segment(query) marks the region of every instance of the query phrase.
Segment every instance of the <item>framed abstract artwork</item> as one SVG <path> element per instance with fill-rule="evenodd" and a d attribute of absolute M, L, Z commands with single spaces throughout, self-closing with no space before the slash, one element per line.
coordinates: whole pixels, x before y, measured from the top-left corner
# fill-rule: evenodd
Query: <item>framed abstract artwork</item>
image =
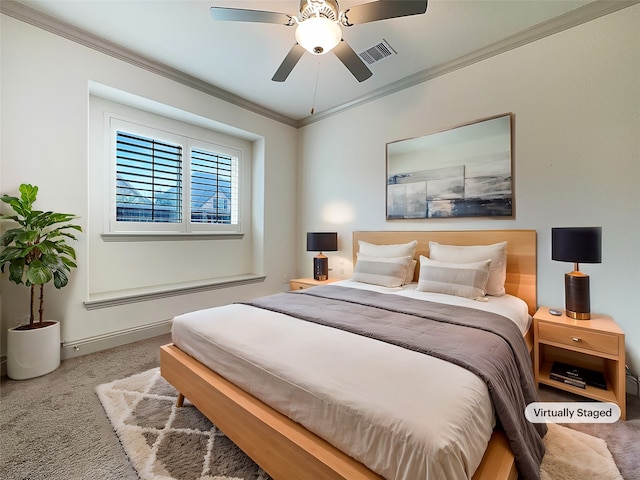
<path fill-rule="evenodd" d="M 513 217 L 513 180 L 512 175 L 513 153 L 512 146 L 513 114 L 508 113 L 472 122 L 464 125 L 414 138 L 391 142 L 386 145 L 386 216 L 387 220 L 468 217 Z"/>

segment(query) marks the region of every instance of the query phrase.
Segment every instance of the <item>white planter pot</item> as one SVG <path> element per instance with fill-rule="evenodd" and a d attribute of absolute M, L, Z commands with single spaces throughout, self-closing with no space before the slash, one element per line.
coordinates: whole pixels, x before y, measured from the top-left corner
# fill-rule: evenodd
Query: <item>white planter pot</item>
<path fill-rule="evenodd" d="M 13 327 L 7 331 L 7 374 L 9 378 L 16 380 L 22 380 L 45 375 L 57 369 L 60 364 L 61 349 L 60 344 L 60 323 L 56 322 L 51 325 L 41 328 L 29 330 L 17 330 Z"/>

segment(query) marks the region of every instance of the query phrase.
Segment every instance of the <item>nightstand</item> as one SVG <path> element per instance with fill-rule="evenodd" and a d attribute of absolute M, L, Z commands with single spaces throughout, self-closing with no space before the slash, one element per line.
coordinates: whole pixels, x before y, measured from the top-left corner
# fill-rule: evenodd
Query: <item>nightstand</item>
<path fill-rule="evenodd" d="M 544 384 L 595 400 L 615 403 L 620 407 L 622 420 L 626 419 L 625 362 L 625 334 L 611 317 L 599 314 L 591 314 L 590 320 L 577 320 L 567 317 L 563 312 L 562 316 L 550 315 L 548 307 L 540 307 L 534 316 L 534 372 L 536 384 Z M 550 378 L 550 371 L 554 360 L 580 367 L 603 372 L 606 380 L 607 390 L 586 384 L 585 389 L 560 382 Z"/>
<path fill-rule="evenodd" d="M 291 279 L 289 283 L 290 283 L 290 290 L 296 290 L 309 288 L 314 286 L 325 285 L 338 281 L 340 279 L 335 279 L 331 278 L 323 281 L 316 280 L 312 278 L 300 278 L 296 279 Z"/>

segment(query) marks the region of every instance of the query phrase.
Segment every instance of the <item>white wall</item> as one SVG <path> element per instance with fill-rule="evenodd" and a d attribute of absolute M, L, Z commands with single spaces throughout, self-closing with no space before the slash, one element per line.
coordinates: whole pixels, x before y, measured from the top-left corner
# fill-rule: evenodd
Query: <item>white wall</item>
<path fill-rule="evenodd" d="M 351 231 L 358 230 L 533 229 L 538 231 L 538 303 L 544 305 L 564 307 L 563 276 L 573 265 L 550 260 L 550 230 L 556 226 L 603 226 L 603 264 L 581 266 L 591 277 L 591 311 L 612 315 L 626 332 L 628 363 L 640 374 L 640 275 L 640 54 L 640 4 L 621 11 L 467 67 L 406 90 L 314 123 L 300 130 L 303 163 L 299 171 L 301 191 L 305 193 L 300 206 L 301 230 L 338 230 L 340 251 L 328 255 L 333 277 L 348 277 L 351 273 Z M 385 143 L 437 131 L 477 119 L 508 112 L 515 113 L 515 219 L 443 219 L 412 221 L 385 221 Z M 311 275 L 311 255 L 299 250 L 301 275 Z"/>
<path fill-rule="evenodd" d="M 47 318 L 62 320 L 62 339 L 70 344 L 115 337 L 122 333 L 143 331 L 147 327 L 163 322 L 182 312 L 284 290 L 289 279 L 295 272 L 295 258 L 291 253 L 295 248 L 295 192 L 298 133 L 296 129 L 247 111 L 137 67 L 6 16 L 1 15 L 2 67 L 2 151 L 0 192 L 16 195 L 19 183 L 32 183 L 40 187 L 36 207 L 77 214 L 85 231 L 76 247 L 79 267 L 73 271 L 69 285 L 59 292 L 50 286 L 45 289 Z M 253 170 L 253 214 L 247 230 L 252 244 L 247 273 L 266 274 L 266 282 L 90 311 L 82 305 L 89 297 L 90 279 L 106 273 L 97 268 L 90 272 L 89 265 L 105 264 L 113 248 L 93 248 L 91 254 L 102 256 L 89 263 L 89 238 L 97 241 L 101 232 L 93 220 L 91 185 L 89 171 L 89 82 L 95 82 L 231 126 L 252 142 Z M 165 269 L 174 269 L 181 279 L 189 278 L 189 263 L 181 260 L 200 261 L 211 257 L 211 241 L 171 242 L 162 261 Z M 16 319 L 28 314 L 28 289 L 10 284 L 6 275 L 2 275 L 2 331 L 14 324 Z M 125 277 L 134 275 L 143 267 L 133 254 L 128 266 L 117 273 Z M 190 255 L 180 256 L 180 249 L 189 249 Z M 67 355 L 87 353 L 81 350 Z M 217 243 L 222 248 L 227 240 Z"/>

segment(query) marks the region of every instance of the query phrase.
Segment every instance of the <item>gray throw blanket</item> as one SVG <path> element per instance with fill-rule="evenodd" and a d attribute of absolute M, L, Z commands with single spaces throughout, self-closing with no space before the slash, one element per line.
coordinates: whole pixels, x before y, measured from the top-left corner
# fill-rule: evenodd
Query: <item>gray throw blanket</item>
<path fill-rule="evenodd" d="M 529 403 L 538 401 L 529 354 L 519 329 L 512 321 L 499 315 L 469 308 L 424 301 L 396 295 L 388 295 L 370 291 L 329 285 L 282 293 L 256 299 L 246 304 L 369 337 L 433 356 L 466 368 L 486 382 L 499 422 L 506 434 L 521 478 L 525 480 L 539 480 L 541 460 L 544 454 L 543 438 L 547 429 L 546 424 L 530 424 L 524 417 L 524 409 Z"/>

